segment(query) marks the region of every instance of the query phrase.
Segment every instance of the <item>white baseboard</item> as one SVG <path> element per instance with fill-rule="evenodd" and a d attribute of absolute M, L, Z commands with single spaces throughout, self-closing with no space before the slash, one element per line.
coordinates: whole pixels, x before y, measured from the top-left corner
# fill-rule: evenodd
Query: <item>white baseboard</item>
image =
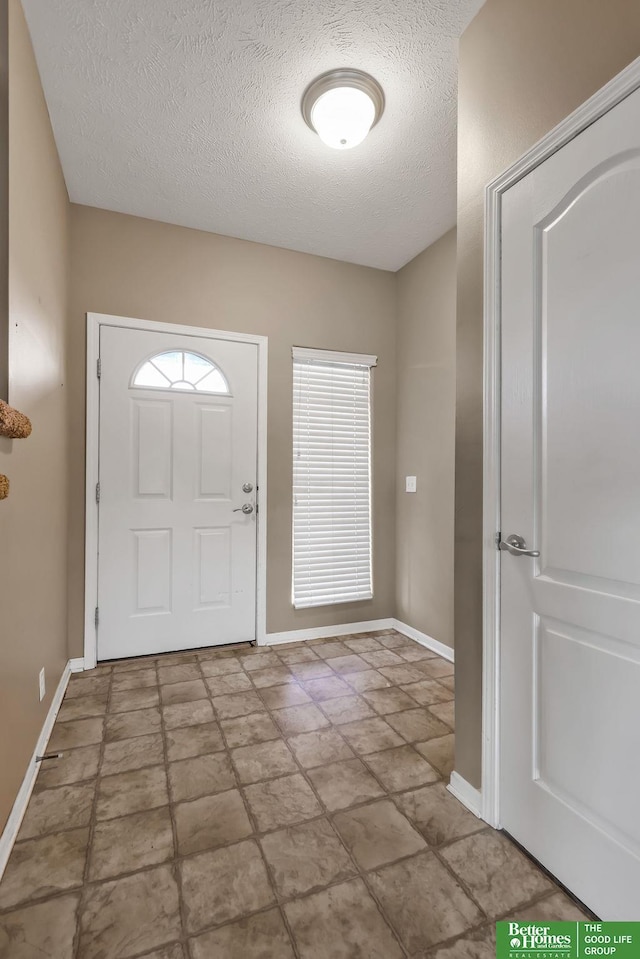
<path fill-rule="evenodd" d="M 448 646 L 424 633 L 394 618 L 393 623 L 394 629 L 436 653 L 448 661 L 454 662 L 454 649 Z"/>
<path fill-rule="evenodd" d="M 83 662 L 82 660 L 70 660 L 66 664 L 52 700 L 32 756 L 26 771 L 23 781 L 0 839 L 0 880 L 5 869 L 15 842 L 35 784 L 38 768 L 36 757 L 45 753 L 50 736 L 72 672 L 77 671 L 84 666 L 71 665 Z"/>
<path fill-rule="evenodd" d="M 69 660 L 68 665 L 71 673 L 84 671 L 85 667 L 85 663 L 84 658 L 75 658 Z"/>
<path fill-rule="evenodd" d="M 448 791 L 477 817 L 482 820 L 482 798 L 481 791 L 470 785 L 464 778 L 454 771 L 451 774 L 449 783 L 447 787 Z"/>
<path fill-rule="evenodd" d="M 332 638 L 346 634 L 368 632 L 395 628 L 393 618 L 343 624 L 332 626 L 324 626 L 266 634 L 264 645 L 272 645 L 325 638 Z"/>

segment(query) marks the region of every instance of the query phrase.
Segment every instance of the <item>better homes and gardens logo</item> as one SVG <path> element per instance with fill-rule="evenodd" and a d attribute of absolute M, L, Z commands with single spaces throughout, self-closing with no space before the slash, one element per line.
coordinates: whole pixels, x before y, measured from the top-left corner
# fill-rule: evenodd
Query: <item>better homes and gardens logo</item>
<path fill-rule="evenodd" d="M 496 959 L 584 959 L 588 957 L 612 957 L 616 959 L 640 959 L 640 923 L 593 922 L 569 923 L 497 922 L 496 927 Z"/>

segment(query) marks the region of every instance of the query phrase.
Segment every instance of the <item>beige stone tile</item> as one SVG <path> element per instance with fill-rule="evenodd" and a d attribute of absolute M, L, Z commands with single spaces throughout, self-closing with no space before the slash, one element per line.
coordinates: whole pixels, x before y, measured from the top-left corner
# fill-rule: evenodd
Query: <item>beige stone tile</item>
<path fill-rule="evenodd" d="M 232 789 L 222 793 L 202 797 L 198 799 L 176 805 L 174 811 L 178 841 L 178 850 L 180 855 L 188 855 L 230 843 L 246 837 L 254 832 L 238 789 Z"/>
<path fill-rule="evenodd" d="M 347 655 L 352 655 L 352 650 L 343 643 L 338 640 L 332 641 L 325 641 L 314 644 L 313 649 L 314 653 L 323 659 L 335 658 Z"/>
<path fill-rule="evenodd" d="M 285 736 L 289 736 L 329 726 L 329 721 L 315 704 L 305 704 L 298 706 L 289 707 L 274 711 L 273 716 Z"/>
<path fill-rule="evenodd" d="M 42 898 L 80 886 L 82 882 L 89 837 L 88 827 L 53 834 L 42 838 L 19 842 L 14 846 L 0 886 L 0 910 L 11 908 L 32 899 Z"/>
<path fill-rule="evenodd" d="M 412 788 L 429 783 L 435 783 L 439 778 L 439 773 L 410 746 L 406 745 L 366 756 L 366 763 L 386 789 L 391 792 L 395 792 Z"/>
<path fill-rule="evenodd" d="M 195 663 L 198 661 L 194 650 L 185 650 L 172 653 L 163 653 L 154 658 L 154 660 L 158 667 L 187 664 L 188 663 Z"/>
<path fill-rule="evenodd" d="M 105 693 L 100 694 L 88 695 L 69 699 L 65 698 L 57 715 L 56 724 L 60 724 L 75 720 L 84 719 L 96 716 L 102 716 L 106 713 L 108 695 Z"/>
<path fill-rule="evenodd" d="M 89 824 L 95 791 L 95 782 L 66 785 L 51 789 L 46 789 L 32 794 L 18 836 L 18 841 L 34 838 L 62 830 L 78 828 Z"/>
<path fill-rule="evenodd" d="M 154 766 L 100 778 L 98 789 L 98 796 L 96 806 L 96 816 L 98 820 L 109 819 L 168 804 L 169 800 L 165 770 L 162 766 Z"/>
<path fill-rule="evenodd" d="M 245 745 L 252 745 L 280 738 L 280 733 L 270 716 L 265 712 L 221 721 L 220 725 L 226 739 L 228 747 L 232 748 Z"/>
<path fill-rule="evenodd" d="M 206 723 L 211 723 L 214 719 L 213 707 L 209 700 L 199 700 L 192 702 L 179 703 L 168 705 L 162 707 L 162 715 L 167 728 L 172 729 Z"/>
<path fill-rule="evenodd" d="M 110 713 L 124 712 L 144 709 L 159 705 L 158 689 L 155 686 L 150 688 L 138 688 L 112 692 L 109 704 L 109 709 Z"/>
<path fill-rule="evenodd" d="M 352 673 L 361 672 L 367 669 L 369 664 L 361 657 L 351 652 L 350 655 L 340 656 L 336 658 L 330 658 L 326 659 L 326 663 L 336 672 L 341 675 L 346 675 Z"/>
<path fill-rule="evenodd" d="M 353 652 L 359 654 L 366 652 L 373 652 L 381 650 L 383 648 L 378 640 L 370 636 L 360 636 L 350 639 L 345 639 L 344 644 Z"/>
<path fill-rule="evenodd" d="M 186 959 L 186 955 L 183 950 L 183 946 L 179 943 L 174 943 L 150 953 L 146 953 L 139 959 Z"/>
<path fill-rule="evenodd" d="M 295 959 L 290 939 L 279 910 L 272 909 L 265 912 L 238 921 L 209 932 L 190 940 L 190 948 L 193 959 Z"/>
<path fill-rule="evenodd" d="M 164 761 L 163 741 L 161 733 L 147 735 L 105 744 L 103 761 L 101 769 L 101 775 L 111 775 L 149 765 L 157 765 Z"/>
<path fill-rule="evenodd" d="M 280 662 L 272 651 L 256 651 L 254 653 L 240 657 L 240 662 L 243 668 L 248 672 L 252 672 L 281 666 Z"/>
<path fill-rule="evenodd" d="M 156 707 L 146 709 L 114 714 L 107 717 L 105 725 L 105 742 L 118 741 L 139 736 L 151 734 L 161 730 L 161 717 L 160 710 Z"/>
<path fill-rule="evenodd" d="M 433 705 L 430 708 L 430 712 L 433 714 L 452 729 L 455 727 L 455 704 L 453 700 L 451 701 Z"/>
<path fill-rule="evenodd" d="M 173 683 L 160 686 L 160 693 L 163 706 L 181 703 L 187 703 L 208 698 L 209 693 L 202 678 L 188 681 Z"/>
<path fill-rule="evenodd" d="M 449 734 L 444 736 L 435 738 L 425 742 L 418 742 L 414 744 L 415 748 L 423 755 L 432 766 L 438 770 L 447 781 L 454 767 L 454 747 L 455 739 L 453 734 Z"/>
<path fill-rule="evenodd" d="M 364 672 L 352 673 L 344 677 L 346 682 L 358 692 L 364 692 L 370 690 L 381 688 L 387 688 L 392 685 L 388 679 L 376 670 L 369 669 Z"/>
<path fill-rule="evenodd" d="M 444 677 L 454 675 L 454 664 L 438 657 L 438 658 L 422 661 L 417 664 L 417 668 L 421 670 L 424 674 L 430 678 L 438 679 Z"/>
<path fill-rule="evenodd" d="M 372 652 L 365 652 L 361 653 L 362 658 L 372 667 L 377 668 L 384 666 L 403 665 L 403 659 L 391 650 L 382 649 Z"/>
<path fill-rule="evenodd" d="M 290 668 L 295 677 L 299 680 L 303 681 L 320 678 L 333 675 L 331 667 L 324 661 L 317 659 L 314 661 L 306 661 L 291 663 Z"/>
<path fill-rule="evenodd" d="M 308 775 L 326 808 L 331 812 L 370 800 L 384 795 L 383 789 L 367 769 L 361 760 L 354 759 L 345 761 L 333 763 L 310 770 Z"/>
<path fill-rule="evenodd" d="M 422 853 L 369 874 L 368 879 L 385 913 L 411 955 L 421 955 L 421 951 L 464 933 L 482 920 L 482 913 L 432 852 Z"/>
<path fill-rule="evenodd" d="M 218 661 L 224 659 L 234 659 L 238 656 L 244 654 L 246 650 L 246 644 L 237 644 L 225 644 L 217 646 L 203 647 L 196 650 L 196 654 L 198 661 L 209 661 L 207 660 Z"/>
<path fill-rule="evenodd" d="M 290 750 L 284 740 L 276 740 L 271 742 L 237 748 L 232 751 L 232 759 L 238 774 L 240 783 L 244 785 L 267 779 L 273 778 L 297 771 L 297 767 Z"/>
<path fill-rule="evenodd" d="M 224 696 L 229 694 L 251 690 L 254 688 L 250 678 L 244 671 L 238 671 L 208 678 L 206 684 L 212 696 Z"/>
<path fill-rule="evenodd" d="M 177 683 L 201 680 L 202 675 L 198 663 L 182 663 L 184 664 L 169 666 L 159 665 L 158 670 L 158 679 L 161 684 L 173 684 Z"/>
<path fill-rule="evenodd" d="M 465 884 L 481 907 L 490 918 L 504 914 L 519 905 L 554 889 L 549 879 L 504 836 L 492 829 L 464 838 L 442 850 L 441 855 Z"/>
<path fill-rule="evenodd" d="M 82 673 L 73 673 L 70 678 L 64 697 L 68 700 L 81 696 L 105 694 L 108 693 L 111 682 L 111 674 L 98 675 L 91 672 L 86 672 Z"/>
<path fill-rule="evenodd" d="M 287 646 L 282 647 L 276 647 L 274 650 L 275 654 L 287 665 L 298 663 L 311 662 L 319 660 L 316 654 L 310 647 L 298 646 L 293 647 Z"/>
<path fill-rule="evenodd" d="M 313 680 L 309 680 L 303 683 L 304 689 L 317 702 L 344 696 L 348 696 L 353 695 L 353 690 L 344 680 L 337 676 L 333 675 L 322 678 Z"/>
<path fill-rule="evenodd" d="M 387 666 L 381 667 L 380 671 L 392 684 L 401 685 L 405 685 L 424 680 L 426 675 L 415 665 L 403 664 L 405 665 Z"/>
<path fill-rule="evenodd" d="M 173 857 L 174 853 L 173 829 L 169 812 L 169 808 L 165 806 L 154 810 L 137 813 L 132 815 L 97 823 L 94 830 L 90 854 L 89 881 L 102 880 L 149 866 L 159 864 Z"/>
<path fill-rule="evenodd" d="M 103 740 L 104 722 L 103 717 L 96 717 L 55 724 L 47 748 L 51 752 L 68 750 L 99 743 Z"/>
<path fill-rule="evenodd" d="M 486 828 L 486 824 L 471 813 L 450 793 L 441 782 L 394 797 L 396 804 L 420 831 L 430 845 L 436 846 L 448 841 L 454 840 Z"/>
<path fill-rule="evenodd" d="M 403 745 L 403 740 L 381 717 L 363 720 L 342 726 L 340 732 L 358 753 L 364 754 L 381 751 L 383 749 Z"/>
<path fill-rule="evenodd" d="M 326 700 L 321 703 L 320 708 L 334 725 L 339 725 L 375 716 L 374 712 L 365 700 L 356 695 L 334 699 Z"/>
<path fill-rule="evenodd" d="M 264 704 L 256 692 L 243 692 L 213 698 L 213 703 L 215 711 L 219 719 L 228 719 L 246 715 L 265 710 Z"/>
<path fill-rule="evenodd" d="M 132 671 L 114 675 L 112 687 L 114 691 L 121 691 L 139 688 L 146 688 L 155 687 L 158 681 L 155 668 L 149 668 Z"/>
<path fill-rule="evenodd" d="M 489 926 L 483 926 L 456 939 L 451 943 L 437 949 L 429 954 L 429 959 L 495 959 L 496 953 L 496 946 L 495 927 Z"/>
<path fill-rule="evenodd" d="M 92 745 L 72 749 L 64 750 L 63 756 L 56 760 L 48 760 L 40 765 L 35 788 L 36 792 L 48 788 L 92 779 L 97 775 L 100 751 L 100 745 Z M 55 752 L 58 750 L 48 746 L 47 751 Z M 91 720 L 83 720 L 79 722 L 91 722 Z M 60 728 L 64 729 L 67 724 L 63 724 Z"/>
<path fill-rule="evenodd" d="M 311 702 L 311 698 L 299 683 L 289 683 L 285 685 L 263 688 L 259 690 L 259 695 L 267 707 L 273 710 Z"/>
<path fill-rule="evenodd" d="M 447 734 L 451 730 L 425 708 L 417 708 L 399 713 L 391 714 L 386 716 L 386 721 L 408 742 L 424 741 Z"/>
<path fill-rule="evenodd" d="M 407 856 L 413 855 L 427 848 L 423 838 L 390 800 L 384 799 L 338 813 L 334 817 L 334 824 L 345 844 L 361 868 L 368 870 Z"/>
<path fill-rule="evenodd" d="M 528 922 L 570 922 L 589 921 L 590 917 L 574 902 L 562 892 L 558 891 L 551 896 L 537 902 L 533 905 L 518 908 L 512 913 L 504 918 L 509 921 Z"/>
<path fill-rule="evenodd" d="M 424 706 L 429 706 L 436 703 L 445 702 L 451 699 L 453 694 L 439 683 L 435 680 L 424 679 L 422 681 L 403 686 L 402 690 L 418 704 Z"/>
<path fill-rule="evenodd" d="M 179 938 L 181 933 L 178 889 L 172 866 L 162 865 L 153 869 L 93 886 L 88 886 L 83 897 L 80 915 L 80 943 L 78 955 L 85 959 L 123 959 L 149 951 Z"/>
<path fill-rule="evenodd" d="M 405 648 L 413 648 L 417 645 L 406 637 L 396 632 L 394 632 L 386 635 L 377 637 L 379 643 L 386 648 L 390 649 Z"/>
<path fill-rule="evenodd" d="M 288 742 L 298 761 L 304 768 L 308 768 L 347 759 L 353 758 L 355 754 L 336 730 L 329 728 L 327 729 L 317 730 L 291 737 Z"/>
<path fill-rule="evenodd" d="M 155 657 L 146 656 L 141 658 L 135 658 L 112 661 L 110 664 L 100 664 L 98 668 L 100 670 L 105 668 L 109 665 L 112 669 L 113 675 L 119 675 L 128 672 L 149 668 L 155 665 Z"/>
<path fill-rule="evenodd" d="M 438 682 L 442 685 L 448 690 L 453 693 L 455 690 L 455 679 L 453 675 L 449 676 L 444 676 L 439 678 Z"/>
<path fill-rule="evenodd" d="M 362 693 L 363 697 L 379 714 L 384 715 L 388 713 L 396 712 L 415 707 L 415 702 L 400 689 L 392 686 L 392 687 L 370 690 Z"/>
<path fill-rule="evenodd" d="M 268 781 L 246 786 L 244 792 L 251 812 L 257 823 L 259 832 L 265 831 L 311 819 L 320 814 L 322 810 L 309 785 L 299 773 Z"/>
<path fill-rule="evenodd" d="M 167 750 L 167 755 L 170 762 L 174 762 L 178 760 L 220 751 L 224 749 L 224 743 L 218 723 L 212 722 L 189 727 L 167 730 L 165 735 Z"/>
<path fill-rule="evenodd" d="M 296 943 L 300 959 L 402 959 L 403 953 L 362 880 L 355 879 L 287 904 L 284 909 Z"/>
<path fill-rule="evenodd" d="M 5 959 L 70 959 L 74 954 L 73 947 L 76 928 L 76 915 L 79 895 L 67 895 L 23 908 L 0 916 L 0 958 Z"/>
<path fill-rule="evenodd" d="M 210 677 L 226 675 L 235 672 L 240 672 L 242 668 L 239 661 L 234 656 L 229 658 L 209 660 L 200 660 L 200 667 L 203 673 L 206 677 Z"/>
<path fill-rule="evenodd" d="M 251 678 L 256 688 L 258 689 L 277 686 L 294 682 L 294 677 L 289 668 L 283 665 L 267 669 L 251 672 Z"/>
<path fill-rule="evenodd" d="M 430 650 L 417 644 L 413 646 L 407 647 L 403 647 L 397 650 L 399 657 L 406 662 L 417 662 L 437 658 L 437 654 Z"/>
<path fill-rule="evenodd" d="M 207 795 L 222 792 L 235 786 L 235 777 L 229 756 L 225 751 L 216 753 L 207 754 L 170 763 L 168 767 L 169 780 L 173 802 L 177 802 L 195 799 Z"/>
<path fill-rule="evenodd" d="M 180 865 L 181 881 L 187 929 L 190 934 L 198 933 L 209 926 L 229 921 L 259 910 L 273 903 L 274 897 L 260 851 L 255 841 L 248 840 L 218 850 L 205 852 L 186 859 Z"/>
<path fill-rule="evenodd" d="M 304 894 L 316 888 L 320 888 L 335 882 L 348 879 L 357 873 L 348 854 L 326 818 L 314 821 L 276 831 L 262 838 L 261 845 L 279 895 L 288 898 Z"/>

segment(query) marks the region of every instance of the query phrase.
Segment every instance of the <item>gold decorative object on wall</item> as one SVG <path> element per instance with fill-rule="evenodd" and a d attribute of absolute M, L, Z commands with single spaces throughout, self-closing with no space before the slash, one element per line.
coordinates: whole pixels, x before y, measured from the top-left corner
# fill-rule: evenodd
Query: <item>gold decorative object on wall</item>
<path fill-rule="evenodd" d="M 29 417 L 15 409 L 2 400 L 0 400 L 0 435 L 3 436 L 16 439 L 28 437 L 33 429 Z"/>
<path fill-rule="evenodd" d="M 0 500 L 7 498 L 9 494 L 9 480 L 6 475 L 0 474 Z"/>

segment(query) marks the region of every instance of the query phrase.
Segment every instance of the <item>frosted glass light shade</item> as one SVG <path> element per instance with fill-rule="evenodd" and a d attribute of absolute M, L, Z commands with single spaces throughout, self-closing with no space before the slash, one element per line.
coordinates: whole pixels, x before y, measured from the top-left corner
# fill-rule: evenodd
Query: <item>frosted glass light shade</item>
<path fill-rule="evenodd" d="M 302 112 L 305 120 L 325 144 L 335 149 L 343 150 L 353 148 L 362 142 L 381 116 L 384 108 L 384 94 L 376 80 L 361 71 L 348 69 L 338 69 L 322 75 L 312 82 L 305 92 L 302 102 Z"/>

